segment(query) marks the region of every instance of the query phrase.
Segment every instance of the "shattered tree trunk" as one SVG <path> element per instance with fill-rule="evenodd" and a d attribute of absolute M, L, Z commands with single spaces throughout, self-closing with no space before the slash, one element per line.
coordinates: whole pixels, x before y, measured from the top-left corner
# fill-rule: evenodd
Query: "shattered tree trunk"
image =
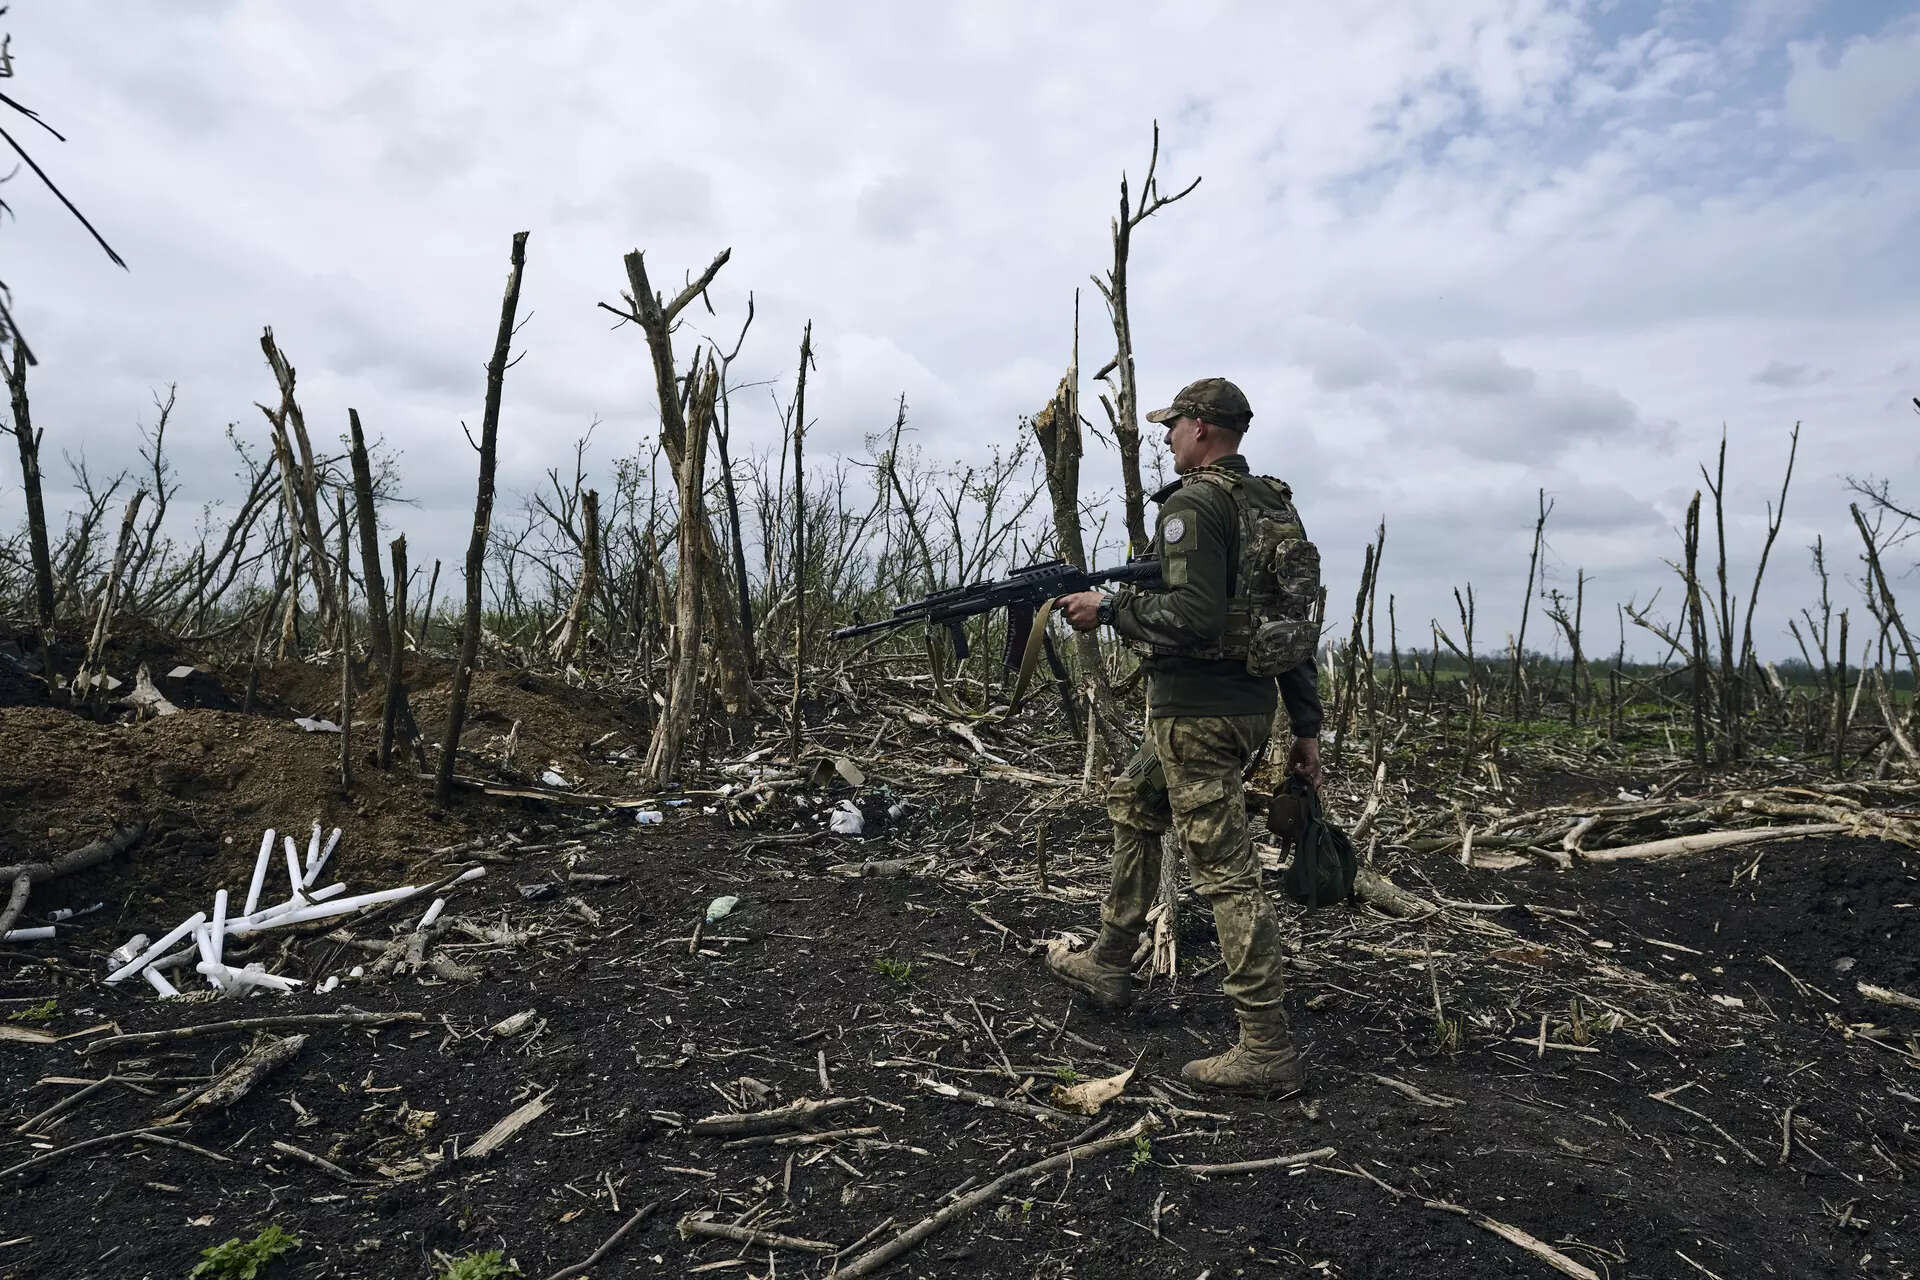
<path fill-rule="evenodd" d="M 403 675 L 405 647 L 404 619 L 406 615 L 407 577 L 407 554 L 405 536 L 399 534 L 390 545 L 394 578 L 394 590 L 387 677 L 379 734 L 376 761 L 381 770 L 390 769 L 396 724 L 405 695 Z"/>
<path fill-rule="evenodd" d="M 387 598 L 378 543 L 378 522 L 374 499 L 370 464 L 357 410 L 349 408 L 351 462 L 355 494 L 366 607 L 369 618 L 369 655 L 374 662 L 384 667 L 387 663 L 390 639 Z"/>
<path fill-rule="evenodd" d="M 112 617 L 117 604 L 121 581 L 133 540 L 138 513 L 147 492 L 144 488 L 137 490 L 126 507 L 109 574 L 100 598 L 86 653 L 75 679 L 75 688 L 80 697 L 91 699 L 102 691 L 104 674 L 96 668 L 110 633 Z"/>
<path fill-rule="evenodd" d="M 1696 490 L 1687 512 L 1684 539 L 1686 606 L 1691 648 L 1692 691 L 1693 758 L 1696 769 L 1704 772 L 1707 765 L 1707 742 L 1706 709 L 1710 694 L 1709 683 L 1706 625 L 1697 569 L 1700 534 L 1700 494 Z"/>
<path fill-rule="evenodd" d="M 567 611 L 551 631 L 551 655 L 554 661 L 563 665 L 571 659 L 579 644 L 585 625 L 586 613 L 599 586 L 600 574 L 600 528 L 597 490 L 588 489 L 581 496 L 582 546 L 582 569 L 575 593 Z"/>
<path fill-rule="evenodd" d="M 259 671 L 267 637 L 279 608 L 281 593 L 286 590 L 293 571 L 294 554 L 297 543 L 294 535 L 288 533 L 271 597 L 262 613 L 256 634 L 243 697 L 242 714 L 251 714 L 255 697 L 258 693 Z"/>
<path fill-rule="evenodd" d="M 1077 319 L 1072 360 L 1052 399 L 1030 422 L 1043 450 L 1059 555 L 1082 570 L 1088 567 L 1080 525 L 1079 474 L 1082 444 L 1078 399 L 1078 334 Z M 1107 680 L 1095 633 L 1075 631 L 1073 639 L 1075 653 L 1099 735 L 1110 765 L 1126 760 L 1130 755 L 1124 716 Z"/>
<path fill-rule="evenodd" d="M 35 585 L 36 620 L 42 653 L 42 673 L 51 695 L 56 689 L 57 671 L 54 644 L 54 632 L 56 600 L 38 459 L 40 438 L 32 428 L 26 381 L 26 347 L 14 336 L 13 361 L 5 369 L 15 434 L 20 458 L 28 522 L 31 561 Z"/>
<path fill-rule="evenodd" d="M 340 659 L 341 684 L 339 773 L 343 791 L 350 791 L 352 783 L 351 748 L 353 707 L 352 636 L 350 598 L 351 590 L 349 521 L 345 494 L 337 494 L 337 521 L 339 528 L 339 613 L 338 636 Z"/>
<path fill-rule="evenodd" d="M 463 727 L 473 667 L 477 659 L 481 624 L 485 554 L 494 496 L 498 427 L 503 387 L 518 304 L 528 232 L 514 233 L 510 255 L 510 266 L 493 353 L 487 367 L 487 381 L 480 446 L 480 466 L 474 520 L 466 561 L 466 608 L 460 648 L 453 673 L 446 726 L 435 783 L 435 803 L 444 809 L 450 801 L 454 768 Z"/>
<path fill-rule="evenodd" d="M 675 610 L 676 620 L 667 710 L 657 722 L 648 753 L 647 774 L 656 785 L 665 786 L 677 781 L 679 759 L 692 719 L 698 693 L 704 614 L 709 595 L 703 588 L 702 557 L 710 551 L 692 532 L 705 524 L 704 471 L 718 376 L 717 367 L 709 356 L 704 375 L 696 369 L 691 411 L 677 475 L 680 511 L 679 565 Z"/>
<path fill-rule="evenodd" d="M 1126 175 L 1121 178 L 1119 215 L 1111 224 L 1113 263 L 1105 279 L 1092 278 L 1106 303 L 1115 338 L 1116 352 L 1111 362 L 1094 376 L 1098 381 L 1110 371 L 1117 373 L 1116 403 L 1101 395 L 1121 457 L 1125 512 L 1130 554 L 1144 554 L 1150 543 L 1144 512 L 1144 494 L 1140 468 L 1140 436 L 1136 374 L 1127 289 L 1128 264 L 1132 230 L 1159 209 L 1184 197 L 1199 185 L 1199 177 L 1174 196 L 1162 198 L 1158 194 L 1156 178 L 1159 132 L 1156 120 L 1153 130 L 1153 148 L 1139 209 L 1132 208 Z"/>
<path fill-rule="evenodd" d="M 806 577 L 806 519 L 804 485 L 803 446 L 805 428 L 804 397 L 807 371 L 813 360 L 811 345 L 811 320 L 804 328 L 797 376 L 793 441 L 794 473 L 794 541 L 795 639 L 793 681 L 789 710 L 789 759 L 798 763 L 801 749 L 801 702 L 805 657 Z"/>
<path fill-rule="evenodd" d="M 331 557 L 325 541 L 319 507 L 317 471 L 296 393 L 296 372 L 276 345 L 270 327 L 263 330 L 261 345 L 282 395 L 278 411 L 259 405 L 273 429 L 275 450 L 282 472 L 290 517 L 305 540 L 311 577 L 315 585 L 320 633 L 325 634 L 337 619 L 332 578 L 326 567 Z M 301 458 L 296 462 L 292 450 L 297 443 Z M 292 595 L 296 601 L 299 593 L 296 579 Z"/>
<path fill-rule="evenodd" d="M 634 309 L 631 316 L 644 332 L 654 368 L 661 423 L 661 444 L 676 475 L 681 471 L 687 439 L 687 422 L 681 406 L 672 348 L 672 329 L 679 312 L 703 293 L 730 257 L 730 249 L 721 252 L 700 278 L 691 283 L 668 303 L 652 290 L 641 251 L 634 250 L 624 257 Z M 700 586 L 707 598 L 707 613 L 713 625 L 722 678 L 722 697 L 730 715 L 738 720 L 749 713 L 753 697 L 747 645 L 724 584 L 710 528 L 704 520 L 689 530 L 694 546 L 682 546 L 681 555 L 700 566 Z"/>
<path fill-rule="evenodd" d="M 1553 505 L 1546 500 L 1543 488 L 1538 491 L 1538 515 L 1535 529 L 1526 588 L 1517 635 L 1513 643 L 1509 718 L 1516 721 L 1520 720 L 1523 696 L 1524 642 L 1528 620 L 1532 611 L 1533 590 L 1537 573 L 1545 523 Z"/>

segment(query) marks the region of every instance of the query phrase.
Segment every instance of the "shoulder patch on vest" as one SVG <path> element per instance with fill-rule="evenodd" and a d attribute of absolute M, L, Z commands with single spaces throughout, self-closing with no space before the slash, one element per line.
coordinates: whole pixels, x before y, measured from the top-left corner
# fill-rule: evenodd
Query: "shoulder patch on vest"
<path fill-rule="evenodd" d="M 1186 519 L 1183 515 L 1175 514 L 1166 519 L 1163 530 L 1165 542 L 1170 545 L 1178 544 L 1184 541 L 1188 531 L 1188 527 Z"/>

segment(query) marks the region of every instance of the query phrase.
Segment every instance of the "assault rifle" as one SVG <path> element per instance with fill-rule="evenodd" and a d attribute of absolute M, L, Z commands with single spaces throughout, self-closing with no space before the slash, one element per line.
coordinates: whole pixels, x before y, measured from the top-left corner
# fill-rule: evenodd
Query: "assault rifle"
<path fill-rule="evenodd" d="M 1153 588 L 1160 584 L 1158 559 L 1144 555 L 1115 568 L 1081 571 L 1060 558 L 1017 569 L 1009 577 L 950 588 L 895 606 L 889 618 L 871 622 L 859 622 L 832 632 L 833 639 L 840 640 L 919 623 L 947 628 L 956 658 L 965 658 L 969 651 L 963 621 L 1004 606 L 1009 612 L 1009 626 L 1004 661 L 1009 670 L 1019 665 L 1028 644 L 1036 609 L 1048 600 L 1110 584 L 1127 583 Z M 1059 667 L 1049 638 L 1046 642 L 1050 666 Z"/>

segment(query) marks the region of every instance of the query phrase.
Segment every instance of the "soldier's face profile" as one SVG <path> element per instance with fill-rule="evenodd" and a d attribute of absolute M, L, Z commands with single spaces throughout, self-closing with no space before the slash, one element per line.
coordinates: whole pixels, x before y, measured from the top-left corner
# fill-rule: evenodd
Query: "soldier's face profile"
<path fill-rule="evenodd" d="M 1166 434 L 1164 443 L 1172 456 L 1173 468 L 1176 474 L 1183 474 L 1190 469 L 1197 442 L 1197 419 L 1183 415 L 1166 422 Z"/>

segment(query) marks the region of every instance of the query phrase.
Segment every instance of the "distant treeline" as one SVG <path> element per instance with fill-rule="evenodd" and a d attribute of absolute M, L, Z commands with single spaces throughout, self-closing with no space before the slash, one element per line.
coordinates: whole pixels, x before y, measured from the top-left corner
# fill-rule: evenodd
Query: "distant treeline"
<path fill-rule="evenodd" d="M 1436 661 L 1431 650 L 1401 649 L 1400 660 L 1403 677 L 1411 682 L 1422 678 L 1430 666 L 1437 678 L 1463 679 L 1467 666 L 1461 658 L 1443 646 Z M 1771 663 L 1784 685 L 1794 688 L 1825 688 L 1821 674 L 1797 657 Z M 1683 658 L 1679 655 L 1665 665 L 1629 660 L 1618 663 L 1621 676 L 1644 680 L 1664 672 L 1677 676 L 1689 670 Z M 1553 655 L 1529 649 L 1525 657 L 1529 678 L 1536 681 L 1568 666 L 1568 655 Z M 1504 650 L 1489 654 L 1475 655 L 1482 672 L 1505 673 L 1510 667 L 1510 654 Z M 1889 669 L 1885 672 L 1891 689 L 1910 691 L 1915 687 L 1912 671 Z M 1593 677 L 1599 679 L 1616 666 L 1613 655 L 1592 655 L 1588 660 Z M 1391 671 L 1391 654 L 1381 653 L 1376 657 L 1376 672 Z M 1322 649 L 1322 668 L 1330 666 L 1330 651 Z M 1858 676 L 1856 668 L 1848 666 L 1849 683 Z"/>

